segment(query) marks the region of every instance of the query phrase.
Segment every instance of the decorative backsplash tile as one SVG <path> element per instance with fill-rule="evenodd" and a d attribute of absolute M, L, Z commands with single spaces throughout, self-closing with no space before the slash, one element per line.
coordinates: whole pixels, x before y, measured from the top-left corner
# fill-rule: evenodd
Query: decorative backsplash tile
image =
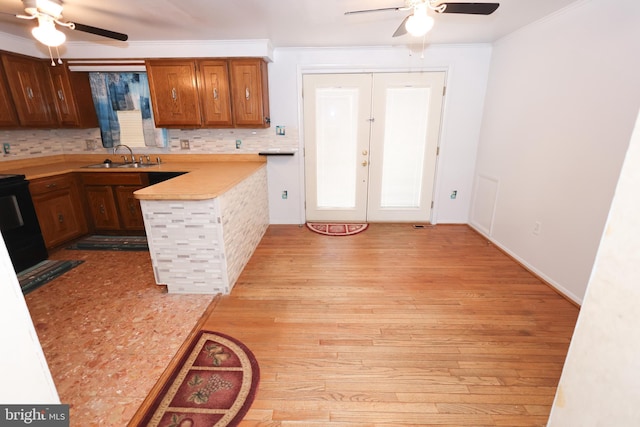
<path fill-rule="evenodd" d="M 277 149 L 284 151 L 295 151 L 298 147 L 298 129 L 287 127 L 283 135 L 283 127 L 279 128 L 281 134 L 277 134 L 277 128 L 273 126 L 266 129 L 209 129 L 187 130 L 173 129 L 169 130 L 169 147 L 164 149 L 156 148 L 134 148 L 134 153 L 215 154 L 253 154 L 262 151 Z M 4 161 L 63 154 L 98 154 L 102 153 L 109 154 L 112 150 L 102 147 L 99 128 L 93 129 L 56 129 L 34 130 L 0 130 L 0 147 L 6 143 L 10 144 L 10 155 L 0 155 L 0 161 Z M 183 149 L 181 143 L 184 140 L 188 141 L 189 149 Z"/>
<path fill-rule="evenodd" d="M 166 284 L 170 293 L 229 293 L 258 245 L 269 224 L 266 166 L 262 168 L 215 199 L 190 201 L 152 200 L 141 200 L 141 204 L 154 272 L 157 283 Z"/>

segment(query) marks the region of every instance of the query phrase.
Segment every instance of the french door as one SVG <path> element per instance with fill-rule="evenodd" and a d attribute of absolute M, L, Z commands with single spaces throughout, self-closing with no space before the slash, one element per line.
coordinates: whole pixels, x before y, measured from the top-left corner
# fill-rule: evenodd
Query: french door
<path fill-rule="evenodd" d="M 306 221 L 385 222 L 429 222 L 435 172 L 444 81 L 445 75 L 441 72 L 340 74 L 303 75 L 305 160 Z"/>

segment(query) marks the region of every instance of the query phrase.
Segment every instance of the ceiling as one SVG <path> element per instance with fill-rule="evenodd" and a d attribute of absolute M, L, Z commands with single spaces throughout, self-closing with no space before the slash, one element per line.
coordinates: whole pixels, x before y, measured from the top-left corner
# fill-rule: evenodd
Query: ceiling
<path fill-rule="evenodd" d="M 240 40 L 269 39 L 274 47 L 317 47 L 409 45 L 423 42 L 408 35 L 392 38 L 394 32 L 409 11 L 388 11 L 344 16 L 345 11 L 402 6 L 405 0 L 161 0 L 64 0 L 63 19 L 128 34 L 130 42 L 174 40 Z M 445 14 L 436 16 L 436 24 L 426 39 L 426 43 L 477 43 L 492 42 L 513 31 L 560 9 L 577 0 L 498 0 L 501 5 L 494 14 L 487 16 Z M 35 23 L 0 13 L 0 32 L 31 39 L 30 29 Z M 24 9 L 21 0 L 0 0 L 0 12 L 11 14 L 22 14 Z M 105 41 L 101 37 L 76 31 L 63 29 L 69 41 Z M 476 0 L 483 3 L 489 0 Z"/>

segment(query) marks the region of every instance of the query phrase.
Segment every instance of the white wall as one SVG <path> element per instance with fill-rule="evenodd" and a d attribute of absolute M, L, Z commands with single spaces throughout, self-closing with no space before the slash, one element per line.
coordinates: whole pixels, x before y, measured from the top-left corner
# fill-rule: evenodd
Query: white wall
<path fill-rule="evenodd" d="M 476 153 L 479 135 L 491 49 L 489 45 L 428 46 L 424 54 L 413 54 L 406 48 L 275 49 L 273 63 L 269 64 L 269 80 L 272 124 L 293 127 L 299 134 L 300 142 L 298 155 L 292 158 L 273 160 L 269 170 L 271 223 L 304 223 L 304 168 L 302 131 L 301 84 L 303 73 L 316 72 L 363 72 L 445 70 L 448 76 L 440 144 L 441 149 L 436 180 L 434 222 L 445 223 L 467 223 Z M 457 199 L 451 200 L 448 196 L 453 189 L 458 191 Z M 288 199 L 282 201 L 281 192 L 286 189 L 289 195 Z"/>
<path fill-rule="evenodd" d="M 480 231 L 485 231 L 493 241 L 578 303 L 583 298 L 640 102 L 640 2 L 633 0 L 614 0 L 604 3 L 597 1 L 580 1 L 554 15 L 511 34 L 494 45 L 492 62 L 476 169 L 478 186 L 470 215 L 470 223 Z M 540 222 L 540 234 L 534 234 L 535 222 Z"/>
<path fill-rule="evenodd" d="M 5 404 L 60 404 L 59 398 L 44 356 L 23 295 L 5 245 L 4 240 L 0 237 L 0 322 L 3 326 L 0 330 L 0 340 L 2 347 L 0 354 L 0 376 L 3 385 L 0 389 L 0 403 Z"/>
<path fill-rule="evenodd" d="M 640 303 L 640 254 L 638 243 L 640 239 L 640 200 L 637 195 L 640 184 L 640 114 L 616 190 L 607 225 L 598 253 L 594 269 L 580 314 L 555 399 L 548 427 L 640 426 L 640 407 L 638 403 L 640 379 L 640 314 L 638 307 Z"/>

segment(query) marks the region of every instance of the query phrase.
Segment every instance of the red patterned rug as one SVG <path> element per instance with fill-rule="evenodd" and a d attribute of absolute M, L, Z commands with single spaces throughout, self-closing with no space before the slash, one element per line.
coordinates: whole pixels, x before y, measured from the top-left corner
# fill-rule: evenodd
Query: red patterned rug
<path fill-rule="evenodd" d="M 307 227 L 311 230 L 317 233 L 325 235 L 336 236 L 345 236 L 357 234 L 367 229 L 368 224 L 342 223 L 343 224 L 333 223 L 306 223 Z"/>
<path fill-rule="evenodd" d="M 215 332 L 201 331 L 194 338 L 190 348 L 185 354 L 181 363 L 175 370 L 143 418 L 140 426 L 180 427 L 213 426 L 217 427 L 236 426 L 245 415 L 253 401 L 259 381 L 259 367 L 252 353 L 240 342 L 228 336 Z"/>

